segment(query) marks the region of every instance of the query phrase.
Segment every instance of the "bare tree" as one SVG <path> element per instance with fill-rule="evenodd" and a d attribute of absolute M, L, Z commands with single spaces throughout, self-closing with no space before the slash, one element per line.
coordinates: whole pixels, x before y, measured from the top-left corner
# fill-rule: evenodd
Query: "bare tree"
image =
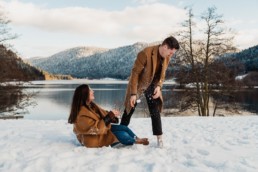
<path fill-rule="evenodd" d="M 0 71 L 1 75 L 0 82 L 0 114 L 4 114 L 11 115 L 21 113 L 26 113 L 26 107 L 27 107 L 36 103 L 32 99 L 35 93 L 24 89 L 24 84 L 28 84 L 29 80 L 40 79 L 44 79 L 43 73 L 42 73 L 35 68 L 24 63 L 21 59 L 16 56 L 16 54 L 9 50 L 4 46 L 0 44 Z"/>
<path fill-rule="evenodd" d="M 29 80 L 40 79 L 44 79 L 43 73 L 34 67 L 30 66 L 30 65 L 23 62 L 12 50 L 8 50 L 9 45 L 8 41 L 16 38 L 17 36 L 16 34 L 12 34 L 10 29 L 8 25 L 11 22 L 5 16 L 1 7 L 0 8 L 0 71 L 1 75 L 0 80 L 0 114 L 4 114 L 11 115 L 19 113 L 25 113 L 28 106 L 35 104 L 35 102 L 31 100 L 35 93 L 26 91 L 23 86 L 24 82 L 28 82 Z"/>
<path fill-rule="evenodd" d="M 4 8 L 0 6 L 0 44 L 4 44 L 4 46 L 7 42 L 8 41 L 16 38 L 19 36 L 16 34 L 14 34 L 9 31 L 11 31 L 11 27 L 10 29 L 9 25 L 11 21 L 5 16 L 3 9 Z"/>
<path fill-rule="evenodd" d="M 210 7 L 201 16 L 201 29 L 198 29 L 194 20 L 194 16 L 191 7 L 188 11 L 188 19 L 182 24 L 183 28 L 177 35 L 180 41 L 181 50 L 178 54 L 176 64 L 180 66 L 180 69 L 176 72 L 175 76 L 181 85 L 191 84 L 191 88 L 187 87 L 181 103 L 181 110 L 192 109 L 198 110 L 199 116 L 210 116 L 210 109 L 209 104 L 212 99 L 215 104 L 213 115 L 215 115 L 219 103 L 214 100 L 211 96 L 219 95 L 224 96 L 229 96 L 234 87 L 235 82 L 234 79 L 236 72 L 225 65 L 225 63 L 219 60 L 220 56 L 227 53 L 231 53 L 236 51 L 236 49 L 233 45 L 233 40 L 234 36 L 233 31 L 224 27 L 224 22 L 222 19 L 222 15 L 217 15 L 215 7 Z"/>

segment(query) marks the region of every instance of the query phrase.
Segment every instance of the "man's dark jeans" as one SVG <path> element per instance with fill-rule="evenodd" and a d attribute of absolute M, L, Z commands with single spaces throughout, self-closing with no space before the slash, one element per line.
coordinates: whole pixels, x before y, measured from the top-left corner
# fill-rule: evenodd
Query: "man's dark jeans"
<path fill-rule="evenodd" d="M 162 135 L 162 126 L 160 114 L 158 106 L 160 102 L 160 99 L 154 99 L 152 98 L 154 91 L 155 88 L 153 84 L 151 84 L 145 92 L 144 92 L 148 106 L 150 114 L 150 115 L 152 122 L 152 127 L 153 135 Z M 137 103 L 134 108 L 132 108 L 130 112 L 127 114 L 125 109 L 124 112 L 122 116 L 121 123 L 119 124 L 128 126 L 130 122 L 131 117 L 133 114 L 137 105 Z"/>

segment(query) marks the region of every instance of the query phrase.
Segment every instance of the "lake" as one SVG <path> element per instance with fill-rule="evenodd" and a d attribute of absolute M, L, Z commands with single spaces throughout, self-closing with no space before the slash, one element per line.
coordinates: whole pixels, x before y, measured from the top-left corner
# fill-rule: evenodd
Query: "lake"
<path fill-rule="evenodd" d="M 127 85 L 127 81 L 107 80 L 93 80 L 79 79 L 77 80 L 69 80 L 47 81 L 33 81 L 31 86 L 28 90 L 37 92 L 35 99 L 37 105 L 33 107 L 28 107 L 29 113 L 24 116 L 25 119 L 50 120 L 54 120 L 67 119 L 69 115 L 70 110 L 70 106 L 72 99 L 73 94 L 76 87 L 81 84 L 89 84 L 95 93 L 95 102 L 96 102 L 103 107 L 108 110 L 110 110 L 114 108 L 118 109 L 122 112 L 124 110 L 123 103 L 125 95 Z M 251 89 L 253 90 L 242 91 L 237 93 L 237 98 L 240 103 L 244 105 L 248 109 L 253 112 L 258 113 L 258 89 Z M 165 82 L 163 88 L 163 94 L 164 100 L 174 100 L 172 101 L 166 101 L 163 108 L 175 108 L 175 103 L 183 90 L 178 90 L 174 89 L 174 82 Z M 142 102 L 138 105 L 135 112 L 133 116 L 134 118 L 141 117 L 148 117 L 148 110 L 145 98 L 141 98 Z"/>

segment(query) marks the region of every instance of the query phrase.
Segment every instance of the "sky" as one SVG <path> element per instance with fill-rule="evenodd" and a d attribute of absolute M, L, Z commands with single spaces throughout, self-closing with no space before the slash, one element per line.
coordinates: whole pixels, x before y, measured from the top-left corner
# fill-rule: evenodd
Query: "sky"
<path fill-rule="evenodd" d="M 129 126 L 138 137 L 148 137 L 150 142 L 149 146 L 140 145 L 136 145 L 120 148 L 102 147 L 104 148 L 86 148 L 80 145 L 73 131 L 73 126 L 65 120 L 0 120 L 0 156 L 0 171 L 5 172 L 14 172 L 18 171 L 27 172 L 31 171 L 50 172 L 78 172 L 82 171 L 89 172 L 158 172 L 250 172 L 258 172 L 258 120 L 257 116 L 212 117 L 167 117 L 162 121 L 164 134 L 163 135 L 164 149 L 157 148 L 156 137 L 152 135 L 150 118 L 132 118 L 131 122 Z"/>
<path fill-rule="evenodd" d="M 192 7 L 197 23 L 201 15 L 209 7 L 216 6 L 218 14 L 222 14 L 225 21 L 226 26 L 233 29 L 236 34 L 234 42 L 237 47 L 241 50 L 258 44 L 258 22 L 257 18 L 258 14 L 257 10 L 258 0 L 250 0 L 246 1 L 238 0 L 233 1 L 219 0 L 122 0 L 93 0 L 55 0 L 0 0 L 0 6 L 6 17 L 11 20 L 10 26 L 11 32 L 19 35 L 18 38 L 9 42 L 20 57 L 24 58 L 37 57 L 47 57 L 64 50 L 80 46 L 90 46 L 106 48 L 115 48 L 140 42 L 152 42 L 161 41 L 168 36 L 171 35 L 180 29 L 180 24 L 187 18 L 185 7 L 188 6 Z"/>

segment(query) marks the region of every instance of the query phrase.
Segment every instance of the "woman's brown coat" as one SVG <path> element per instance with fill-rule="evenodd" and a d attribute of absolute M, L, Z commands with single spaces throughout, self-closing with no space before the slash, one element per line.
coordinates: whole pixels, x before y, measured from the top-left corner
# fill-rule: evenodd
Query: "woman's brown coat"
<path fill-rule="evenodd" d="M 95 104 L 94 103 L 95 110 L 93 110 L 84 106 L 81 106 L 80 110 L 75 123 L 74 124 L 74 133 L 76 134 L 77 138 L 81 144 L 87 147 L 97 147 L 108 146 L 117 141 L 116 137 L 113 134 L 110 129 L 111 125 L 106 126 L 102 117 L 106 116 L 108 112 L 104 110 Z"/>
<path fill-rule="evenodd" d="M 131 77 L 130 75 L 128 86 L 127 88 L 125 102 L 126 112 L 129 113 L 131 109 L 130 102 L 130 98 L 132 94 L 136 94 L 138 99 L 150 85 L 152 82 L 155 74 L 157 63 L 159 47 L 159 45 L 155 45 L 157 46 L 152 46 L 146 48 L 140 52 L 138 54 L 131 72 Z M 166 69 L 167 69 L 169 63 L 170 57 L 166 57 L 163 61 L 160 79 L 157 83 L 153 83 L 156 85 L 154 86 L 159 86 L 162 88 L 163 83 L 165 78 Z M 159 110 L 161 111 L 162 109 L 163 99 L 161 94 L 160 101 Z"/>

